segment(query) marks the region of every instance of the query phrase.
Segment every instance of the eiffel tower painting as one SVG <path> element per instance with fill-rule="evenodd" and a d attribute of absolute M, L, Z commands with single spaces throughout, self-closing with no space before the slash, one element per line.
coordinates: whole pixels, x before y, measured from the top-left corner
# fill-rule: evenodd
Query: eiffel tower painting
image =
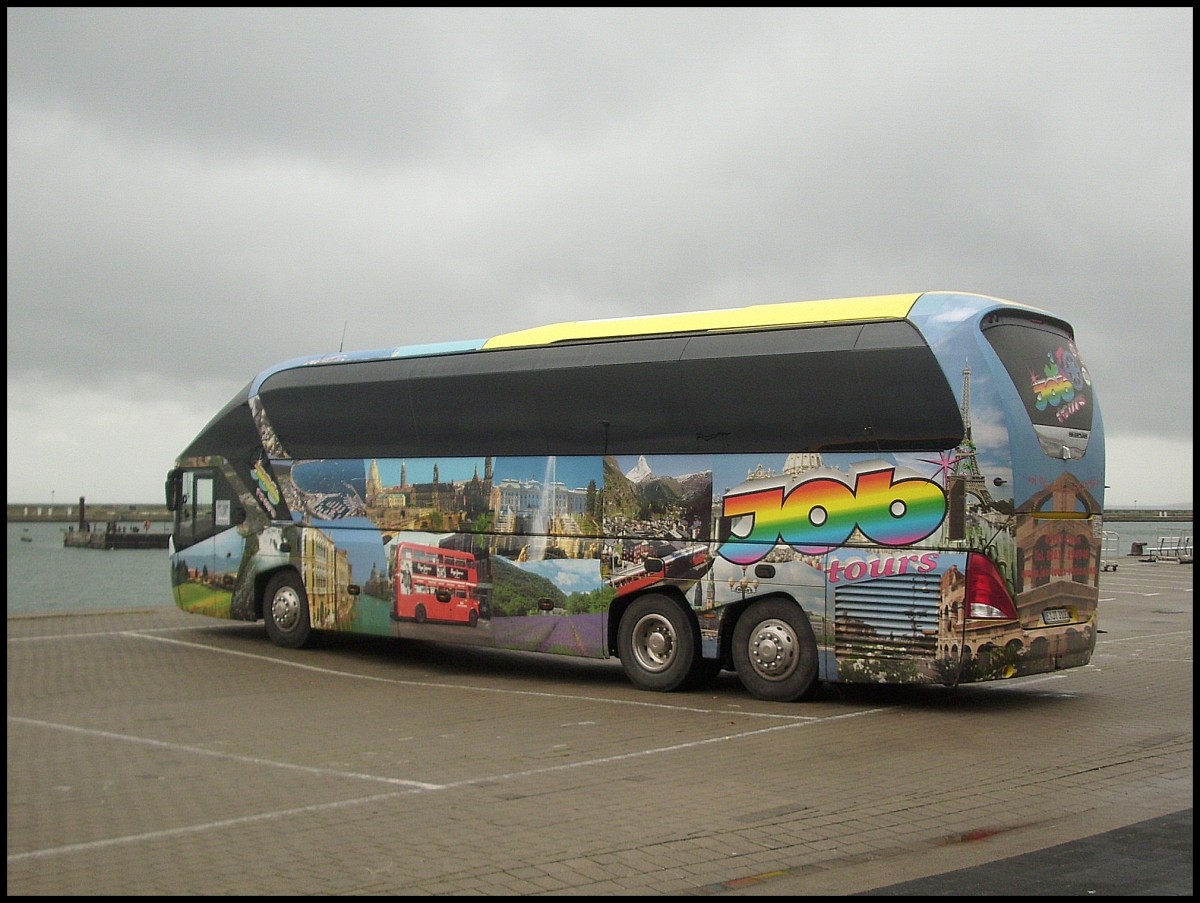
<path fill-rule="evenodd" d="M 951 479 L 960 486 L 962 491 L 973 494 L 987 507 L 993 507 L 993 501 L 988 490 L 977 459 L 977 448 L 972 438 L 970 404 L 970 382 L 971 372 L 969 363 L 965 363 L 963 371 L 963 383 L 961 412 L 964 428 L 964 438 L 955 451 L 955 460 L 949 475 Z"/>

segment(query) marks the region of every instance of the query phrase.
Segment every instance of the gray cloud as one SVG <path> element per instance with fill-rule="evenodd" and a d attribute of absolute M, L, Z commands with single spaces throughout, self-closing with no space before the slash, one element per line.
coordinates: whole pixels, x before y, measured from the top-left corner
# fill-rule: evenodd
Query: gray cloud
<path fill-rule="evenodd" d="M 361 348 L 475 337 L 559 320 L 930 289 L 975 290 L 1049 308 L 1071 319 L 1100 390 L 1119 496 L 1168 503 L 1192 499 L 1192 10 L 1187 8 L 915 10 L 97 9 L 8 9 L 8 254 L 9 500 L 45 498 L 48 469 L 67 493 L 154 499 L 171 457 L 254 372 L 279 360 L 338 347 Z M 73 405 L 120 412 L 109 454 L 73 455 L 38 421 Z M 1186 473 L 1133 465 L 1148 447 L 1186 452 Z M 122 461 L 121 435 L 163 442 L 147 460 Z"/>

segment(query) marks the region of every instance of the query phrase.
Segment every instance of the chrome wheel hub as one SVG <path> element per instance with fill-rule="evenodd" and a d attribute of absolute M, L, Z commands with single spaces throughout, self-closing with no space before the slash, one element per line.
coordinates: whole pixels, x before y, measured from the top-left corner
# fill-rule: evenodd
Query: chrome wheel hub
<path fill-rule="evenodd" d="M 799 644 L 796 636 L 787 623 L 773 619 L 761 623 L 750 637 L 748 646 L 749 658 L 756 672 L 766 679 L 777 680 L 787 677 L 795 670 L 799 661 Z"/>
<path fill-rule="evenodd" d="M 279 629 L 286 632 L 295 628 L 299 622 L 299 599 L 295 592 L 289 589 L 284 589 L 277 593 L 272 600 L 271 607 L 272 617 L 275 624 Z"/>
<path fill-rule="evenodd" d="M 644 617 L 635 626 L 633 636 L 633 650 L 640 665 L 648 671 L 659 672 L 669 666 L 675 654 L 676 640 L 674 632 L 669 622 L 661 616 L 652 614 Z"/>

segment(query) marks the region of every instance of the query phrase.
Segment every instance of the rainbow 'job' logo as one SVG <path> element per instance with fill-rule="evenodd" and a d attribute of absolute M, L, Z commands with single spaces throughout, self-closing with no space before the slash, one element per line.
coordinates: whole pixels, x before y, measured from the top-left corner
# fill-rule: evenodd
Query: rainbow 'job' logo
<path fill-rule="evenodd" d="M 734 519 L 730 538 L 717 551 L 722 558 L 743 566 L 759 561 L 781 541 L 803 554 L 822 554 L 845 544 L 857 528 L 872 544 L 889 547 L 906 547 L 932 534 L 943 523 L 947 508 L 945 493 L 937 483 L 915 474 L 899 476 L 896 467 L 879 462 L 855 465 L 849 478 L 827 469 L 801 477 L 749 482 L 728 493 L 723 500 L 723 516 Z"/>

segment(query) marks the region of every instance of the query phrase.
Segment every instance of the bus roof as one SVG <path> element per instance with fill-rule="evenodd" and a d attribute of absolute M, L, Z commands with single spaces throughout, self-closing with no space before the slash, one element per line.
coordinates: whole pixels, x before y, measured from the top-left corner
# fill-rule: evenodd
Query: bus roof
<path fill-rule="evenodd" d="M 763 304 L 727 309 L 556 323 L 480 339 L 314 355 L 284 361 L 261 372 L 196 437 L 184 455 L 227 454 L 229 449 L 251 449 L 259 440 L 257 426 L 239 409 L 258 396 L 270 411 L 271 424 L 292 454 L 307 459 L 341 455 L 348 448 L 373 448 L 372 453 L 445 454 L 463 442 L 445 423 L 459 424 L 467 436 L 483 428 L 476 418 L 445 418 L 464 400 L 501 399 L 512 393 L 534 408 L 557 412 L 545 421 L 563 420 L 554 434 L 555 454 L 583 454 L 562 442 L 563 432 L 582 431 L 577 446 L 590 448 L 583 434 L 604 423 L 609 449 L 634 448 L 650 435 L 680 437 L 676 451 L 734 449 L 734 438 L 711 441 L 703 436 L 744 434 L 737 442 L 748 442 L 760 425 L 709 424 L 700 401 L 664 406 L 659 393 L 749 394 L 737 362 L 752 348 L 761 365 L 772 356 L 791 387 L 770 410 L 754 415 L 796 427 L 797 408 L 810 419 L 830 418 L 829 407 L 863 405 L 862 378 L 871 382 L 874 413 L 845 414 L 820 426 L 822 449 L 854 442 L 851 426 L 870 421 L 881 429 L 904 384 L 912 397 L 925 396 L 925 413 L 916 438 L 902 424 L 890 423 L 895 446 L 952 437 L 961 427 L 961 416 L 950 392 L 929 400 L 930 386 L 945 383 L 922 329 L 947 306 L 957 316 L 1019 305 L 984 295 L 955 292 L 916 292 L 865 297 Z M 498 402 L 488 427 L 507 443 L 496 442 L 496 454 L 514 454 L 534 441 L 529 424 L 513 426 L 520 417 Z M 592 408 L 577 402 L 592 391 L 601 371 L 610 384 L 607 394 L 649 395 L 653 407 L 614 414 L 598 396 Z M 857 363 L 856 395 L 829 397 L 829 376 L 852 359 Z M 313 430 L 312 409 L 337 412 L 327 429 Z M 819 394 L 806 401 L 795 393 L 802 387 Z"/>
<path fill-rule="evenodd" d="M 544 346 L 563 342 L 643 337 L 676 333 L 690 333 L 904 319 L 922 293 L 763 304 L 735 308 L 566 322 L 545 325 L 498 335 L 488 339 L 475 339 L 367 350 L 308 355 L 283 361 L 261 371 L 252 381 L 248 389 L 248 396 L 255 395 L 266 380 L 279 372 L 309 366 L 375 360 L 445 355 L 472 351 Z"/>
<path fill-rule="evenodd" d="M 765 304 L 737 308 L 557 323 L 499 335 L 485 341 L 482 349 L 537 346 L 566 341 L 642 336 L 680 332 L 697 332 L 809 325 L 839 322 L 905 318 L 920 295 L 908 294 Z"/>

